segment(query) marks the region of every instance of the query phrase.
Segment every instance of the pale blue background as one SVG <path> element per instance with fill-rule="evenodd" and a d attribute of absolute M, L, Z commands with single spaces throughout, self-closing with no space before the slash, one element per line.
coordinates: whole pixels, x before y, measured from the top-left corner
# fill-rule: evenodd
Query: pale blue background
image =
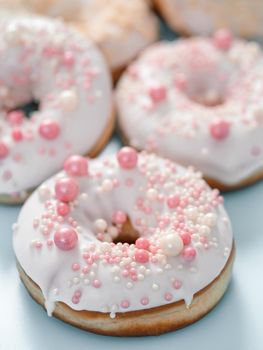
<path fill-rule="evenodd" d="M 233 224 L 237 247 L 237 255 L 232 282 L 226 295 L 217 307 L 202 320 L 184 329 L 157 337 L 129 338 L 119 338 L 99 336 L 76 329 L 53 318 L 49 318 L 41 307 L 31 299 L 19 279 L 15 264 L 15 260 L 12 249 L 12 237 L 11 226 L 16 220 L 20 207 L 0 206 L 0 346 L 0 350 L 82 350 L 86 349 L 110 350 L 149 349 L 153 350 L 168 349 L 237 350 L 263 350 L 263 308 L 262 304 L 263 288 L 263 181 L 248 188 L 225 195 L 226 205 Z M 116 140 L 109 144 L 105 152 L 111 152 L 118 147 Z"/>

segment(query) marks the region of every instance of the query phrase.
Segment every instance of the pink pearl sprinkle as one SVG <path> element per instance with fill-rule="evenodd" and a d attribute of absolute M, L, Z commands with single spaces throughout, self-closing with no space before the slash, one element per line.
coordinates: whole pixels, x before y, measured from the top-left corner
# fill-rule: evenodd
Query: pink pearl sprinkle
<path fill-rule="evenodd" d="M 233 41 L 233 39 L 232 35 L 230 31 L 226 29 L 221 29 L 217 31 L 216 32 L 214 36 L 214 43 L 217 48 L 226 51 L 224 50 L 228 50 L 231 46 Z"/>
<path fill-rule="evenodd" d="M 66 51 L 63 56 L 62 59 L 62 63 L 67 66 L 70 67 L 75 64 L 75 59 L 73 53 L 69 51 Z"/>
<path fill-rule="evenodd" d="M 80 298 L 82 294 L 80 290 L 76 290 L 74 294 L 76 296 L 74 297 Z"/>
<path fill-rule="evenodd" d="M 229 134 L 230 128 L 230 124 L 227 122 L 223 120 L 219 120 L 211 123 L 209 127 L 210 135 L 216 140 L 222 140 L 226 138 Z"/>
<path fill-rule="evenodd" d="M 0 141 L 0 159 L 2 159 L 6 158 L 9 153 L 9 150 L 6 144 L 5 143 Z"/>
<path fill-rule="evenodd" d="M 153 102 L 158 103 L 164 101 L 166 99 L 167 91 L 165 86 L 151 86 L 149 90 L 149 94 Z"/>
<path fill-rule="evenodd" d="M 137 239 L 135 243 L 136 247 L 139 249 L 149 250 L 147 249 L 150 247 L 150 243 L 148 239 L 146 238 L 141 237 Z"/>
<path fill-rule="evenodd" d="M 63 216 L 65 216 L 69 214 L 70 210 L 70 209 L 69 205 L 63 202 L 59 202 L 57 205 L 57 211 L 58 215 Z"/>
<path fill-rule="evenodd" d="M 93 287 L 98 288 L 100 288 L 101 284 L 102 283 L 98 280 L 94 280 L 92 284 L 93 284 Z"/>
<path fill-rule="evenodd" d="M 138 156 L 136 150 L 130 147 L 124 147 L 120 149 L 117 154 L 117 159 L 120 166 L 122 168 L 126 170 L 130 170 L 134 168 L 137 164 Z"/>
<path fill-rule="evenodd" d="M 15 142 L 17 142 L 22 141 L 23 137 L 23 135 L 22 131 L 18 128 L 14 128 L 12 131 L 12 137 Z"/>
<path fill-rule="evenodd" d="M 180 233 L 180 237 L 182 238 L 184 245 L 186 245 L 190 244 L 191 240 L 191 235 L 187 233 Z"/>
<path fill-rule="evenodd" d="M 54 241 L 56 246 L 60 249 L 64 251 L 72 250 L 76 245 L 78 240 L 78 237 L 76 232 L 72 228 L 66 227 L 62 227 L 64 228 L 60 228 L 55 232 L 54 237 Z"/>
<path fill-rule="evenodd" d="M 74 304 L 78 304 L 79 302 L 80 301 L 78 297 L 74 295 L 72 298 L 72 303 Z"/>
<path fill-rule="evenodd" d="M 130 306 L 130 302 L 129 301 L 125 299 L 126 300 L 122 300 L 121 305 L 121 307 L 126 309 Z"/>
<path fill-rule="evenodd" d="M 178 206 L 180 202 L 180 200 L 179 196 L 175 195 L 170 195 L 167 200 L 167 204 L 170 209 L 172 209 Z"/>
<path fill-rule="evenodd" d="M 76 263 L 73 263 L 72 266 L 72 270 L 74 271 L 78 271 L 80 268 L 80 264 Z"/>
<path fill-rule="evenodd" d="M 169 292 L 165 293 L 165 300 L 167 301 L 171 301 L 173 297 L 174 296 L 170 293 Z"/>
<path fill-rule="evenodd" d="M 184 248 L 184 249 L 182 253 L 183 258 L 187 261 L 191 261 L 195 258 L 196 254 L 196 250 L 192 247 L 188 247 Z"/>
<path fill-rule="evenodd" d="M 60 178 L 56 183 L 55 188 L 56 198 L 62 201 L 63 202 L 67 202 L 75 200 L 79 192 L 79 188 L 77 183 L 74 179 L 68 178 Z"/>
<path fill-rule="evenodd" d="M 134 257 L 136 262 L 141 263 L 143 264 L 148 262 L 149 260 L 149 255 L 148 251 L 147 251 L 143 249 L 139 249 L 135 251 Z"/>
<path fill-rule="evenodd" d="M 148 297 L 143 297 L 140 301 L 143 306 L 144 304 L 144 306 L 149 304 L 149 300 Z"/>
<path fill-rule="evenodd" d="M 21 125 L 23 123 L 25 116 L 23 112 L 21 111 L 13 111 L 9 113 L 7 119 L 8 117 L 8 122 L 12 125 Z"/>
<path fill-rule="evenodd" d="M 81 156 L 75 155 L 73 155 L 66 160 L 64 164 L 64 170 L 69 174 L 67 175 L 76 176 L 86 176 L 88 172 L 88 162 L 87 158 Z"/>
<path fill-rule="evenodd" d="M 125 223 L 127 219 L 127 215 L 122 211 L 117 211 L 113 214 L 112 219 L 113 223 L 120 224 L 120 225 Z"/>
<path fill-rule="evenodd" d="M 39 133 L 44 139 L 51 140 L 56 139 L 60 132 L 60 127 L 58 123 L 56 121 L 52 121 L 52 120 L 47 119 L 43 121 L 42 121 L 39 127 Z"/>
<path fill-rule="evenodd" d="M 173 287 L 176 289 L 180 289 L 182 285 L 182 282 L 178 280 L 175 280 L 173 283 Z"/>

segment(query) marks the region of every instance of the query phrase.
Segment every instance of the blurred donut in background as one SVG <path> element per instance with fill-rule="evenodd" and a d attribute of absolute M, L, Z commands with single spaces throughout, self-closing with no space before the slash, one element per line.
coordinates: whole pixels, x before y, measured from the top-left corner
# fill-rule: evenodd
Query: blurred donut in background
<path fill-rule="evenodd" d="M 123 0 L 56 0 L 13 0 L 5 1 L 1 0 L 0 5 L 4 4 L 16 10 L 23 9 L 54 17 L 61 17 L 66 21 L 81 31 L 94 41 L 101 49 L 105 56 L 115 79 L 119 76 L 121 72 L 127 65 L 141 50 L 158 39 L 158 22 L 155 16 L 150 9 L 148 1 L 142 0 L 135 0 L 131 1 Z"/>
<path fill-rule="evenodd" d="M 172 29 L 181 34 L 191 35 L 193 34 L 210 35 L 220 28 L 229 28 L 235 35 L 247 38 L 259 38 L 263 36 L 263 2 L 260 0 L 241 0 L 222 0 L 218 1 L 204 0 L 154 0 L 156 7 Z"/>

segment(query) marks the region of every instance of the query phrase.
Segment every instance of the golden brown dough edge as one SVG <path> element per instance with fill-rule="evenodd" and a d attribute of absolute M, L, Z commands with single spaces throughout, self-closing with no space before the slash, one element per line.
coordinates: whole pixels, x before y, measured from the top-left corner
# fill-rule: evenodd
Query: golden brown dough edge
<path fill-rule="evenodd" d="M 112 107 L 109 116 L 109 120 L 105 128 L 95 144 L 91 149 L 87 156 L 93 158 L 97 156 L 103 149 L 106 145 L 112 135 L 115 126 L 116 116 L 115 107 Z M 35 189 L 31 189 L 26 192 L 24 196 L 16 196 L 0 194 L 0 204 L 15 205 L 22 204 L 29 196 L 33 191 Z"/>
<path fill-rule="evenodd" d="M 179 301 L 171 304 L 144 310 L 134 311 L 123 313 L 117 313 L 115 319 L 111 319 L 107 313 L 103 313 L 90 311 L 77 311 L 72 309 L 62 302 L 57 302 L 53 314 L 57 318 L 65 322 L 84 330 L 103 335 L 120 336 L 134 336 L 157 335 L 175 330 L 190 325 L 206 315 L 209 311 L 213 309 L 223 296 L 229 284 L 235 255 L 235 246 L 233 242 L 231 253 L 227 262 L 224 268 L 218 276 L 206 287 L 194 295 L 193 301 L 188 309 L 183 301 Z M 21 279 L 29 293 L 35 301 L 44 307 L 44 298 L 41 290 L 38 285 L 27 276 L 18 261 L 17 265 Z"/>

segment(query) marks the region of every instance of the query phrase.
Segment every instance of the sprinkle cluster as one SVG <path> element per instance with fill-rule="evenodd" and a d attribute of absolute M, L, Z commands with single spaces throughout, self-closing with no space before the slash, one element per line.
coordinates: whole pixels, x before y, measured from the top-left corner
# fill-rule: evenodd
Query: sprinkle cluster
<path fill-rule="evenodd" d="M 223 201 L 216 190 L 210 190 L 202 179 L 200 174 L 191 170 L 183 171 L 170 161 L 159 159 L 156 155 L 139 154 L 132 148 L 124 147 L 117 154 L 116 159 L 112 158 L 103 160 L 102 172 L 85 158 L 78 156 L 72 156 L 64 164 L 65 175 L 58 176 L 53 189 L 43 184 L 38 191 L 40 200 L 44 205 L 44 213 L 33 220 L 33 227 L 40 239 L 31 242 L 32 248 L 38 250 L 44 249 L 51 250 L 56 249 L 65 255 L 78 249 L 81 253 L 81 258 L 68 267 L 70 278 L 67 282 L 67 286 L 72 292 L 71 303 L 79 304 L 90 288 L 109 288 L 103 277 L 105 273 L 109 274 L 112 283 L 120 284 L 120 288 L 131 292 L 143 281 L 149 280 L 151 290 L 160 294 L 160 286 L 158 277 L 169 272 L 167 290 L 159 297 L 166 302 L 172 302 L 178 290 L 183 287 L 183 283 L 177 276 L 176 271 L 184 270 L 197 273 L 195 262 L 199 253 L 218 248 L 218 242 L 214 233 L 218 222 L 217 208 Z M 96 239 L 88 243 L 82 238 L 87 228 L 74 217 L 79 217 L 76 213 L 87 208 L 88 203 L 93 203 L 95 197 L 103 201 L 104 196 L 118 196 L 131 189 L 135 194 L 129 209 L 125 211 L 120 207 L 116 210 L 112 209 L 112 214 L 109 218 L 93 217 L 87 222 L 92 236 Z M 101 311 L 110 313 L 113 318 L 118 310 L 129 310 L 133 302 L 132 297 L 127 297 L 116 304 L 106 305 L 101 301 Z M 133 244 L 118 242 L 118 238 L 127 228 L 128 222 L 137 236 Z M 138 301 L 142 306 L 151 305 L 151 299 L 147 290 L 142 290 Z M 82 191 L 83 181 L 93 185 L 88 193 Z M 136 182 L 140 179 L 140 185 Z"/>

